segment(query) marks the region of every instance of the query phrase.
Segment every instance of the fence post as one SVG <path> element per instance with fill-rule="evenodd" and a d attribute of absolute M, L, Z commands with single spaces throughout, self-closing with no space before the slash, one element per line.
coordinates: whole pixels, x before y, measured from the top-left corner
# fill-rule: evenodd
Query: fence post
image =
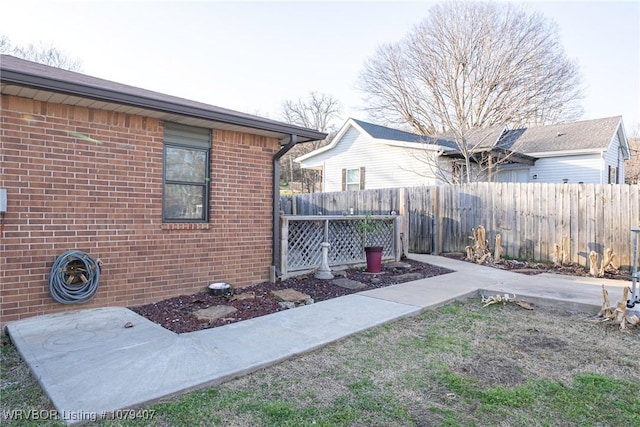
<path fill-rule="evenodd" d="M 638 280 L 640 277 L 638 273 L 638 240 L 640 236 L 640 227 L 632 227 L 631 230 L 633 234 L 633 241 L 634 239 L 633 247 L 632 274 L 632 287 L 631 296 L 627 303 L 627 308 L 633 308 L 636 304 L 640 304 L 640 292 L 637 287 L 638 283 Z"/>
<path fill-rule="evenodd" d="M 395 261 L 400 261 L 405 254 L 404 253 L 403 240 L 403 236 L 408 239 L 408 233 L 404 235 L 403 221 L 403 217 L 399 215 L 394 218 L 394 222 L 395 252 L 394 250 L 395 257 Z"/>
<path fill-rule="evenodd" d="M 404 235 L 405 239 L 406 251 L 408 254 L 410 245 L 409 241 L 410 237 L 409 230 L 409 217 L 410 213 L 409 206 L 409 201 L 407 197 L 407 188 L 403 187 L 399 189 L 398 196 L 398 206 L 399 210 L 398 214 L 403 218 L 405 218 L 405 221 L 401 221 L 400 229 L 398 234 L 399 236 Z M 398 246 L 399 251 L 402 251 L 402 247 Z M 405 255 L 404 253 L 400 255 Z"/>
<path fill-rule="evenodd" d="M 437 255 L 441 254 L 441 249 L 443 245 L 443 225 L 442 216 L 440 210 L 440 186 L 431 186 L 432 192 L 432 213 L 431 213 L 434 237 L 432 240 L 432 254 Z"/>

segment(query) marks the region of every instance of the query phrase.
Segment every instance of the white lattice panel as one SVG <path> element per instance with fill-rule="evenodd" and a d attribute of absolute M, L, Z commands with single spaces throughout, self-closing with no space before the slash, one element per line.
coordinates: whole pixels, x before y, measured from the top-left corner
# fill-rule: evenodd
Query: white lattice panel
<path fill-rule="evenodd" d="M 286 265 L 286 269 L 283 265 L 283 271 L 295 271 L 311 269 L 318 267 L 321 261 L 321 253 L 320 244 L 326 240 L 330 245 L 328 256 L 330 266 L 360 263 L 365 261 L 363 242 L 363 236 L 360 234 L 358 224 L 365 217 L 302 217 L 288 216 L 288 235 L 286 259 L 282 260 Z M 373 229 L 366 237 L 367 246 L 383 246 L 383 258 L 396 258 L 396 235 L 394 217 L 374 217 L 367 219 L 372 222 Z"/>
<path fill-rule="evenodd" d="M 324 241 L 324 221 L 289 221 L 288 252 L 288 270 L 298 270 L 308 268 L 312 268 L 320 264 L 321 258 L 320 244 Z"/>

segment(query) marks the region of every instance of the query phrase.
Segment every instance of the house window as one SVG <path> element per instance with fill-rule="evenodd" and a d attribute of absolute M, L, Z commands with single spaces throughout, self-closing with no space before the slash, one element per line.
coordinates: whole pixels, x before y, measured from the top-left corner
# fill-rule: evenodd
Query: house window
<path fill-rule="evenodd" d="M 454 161 L 452 165 L 452 178 L 454 184 L 459 184 L 467 181 L 467 171 L 466 164 L 459 162 Z"/>
<path fill-rule="evenodd" d="M 210 151 L 210 130 L 168 123 L 165 125 L 164 140 L 163 173 L 163 222 L 208 222 L 208 217 L 210 169 L 209 165 Z"/>
<path fill-rule="evenodd" d="M 611 184 L 616 184 L 618 183 L 618 179 L 617 168 L 609 165 L 608 170 L 608 183 Z"/>
<path fill-rule="evenodd" d="M 356 191 L 364 189 L 364 167 L 359 168 L 351 169 L 342 169 L 342 191 Z"/>

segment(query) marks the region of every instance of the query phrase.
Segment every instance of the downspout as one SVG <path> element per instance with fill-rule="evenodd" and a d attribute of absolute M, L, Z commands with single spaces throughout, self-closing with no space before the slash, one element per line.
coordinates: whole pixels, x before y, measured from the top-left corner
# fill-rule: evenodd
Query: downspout
<path fill-rule="evenodd" d="M 273 226 L 272 231 L 272 264 L 270 267 L 270 282 L 275 283 L 276 279 L 281 275 L 280 267 L 278 262 L 280 257 L 280 182 L 279 178 L 280 172 L 279 159 L 296 145 L 297 141 L 297 135 L 291 134 L 289 138 L 289 142 L 283 146 L 273 157 L 272 179 L 273 187 L 273 215 L 272 222 Z"/>

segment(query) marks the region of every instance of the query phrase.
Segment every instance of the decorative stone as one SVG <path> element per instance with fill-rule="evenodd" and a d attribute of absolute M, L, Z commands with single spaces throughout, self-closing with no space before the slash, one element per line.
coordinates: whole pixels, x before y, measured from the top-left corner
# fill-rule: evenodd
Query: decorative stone
<path fill-rule="evenodd" d="M 346 278 L 341 278 L 339 279 L 335 279 L 331 281 L 331 283 L 337 286 L 348 289 L 355 290 L 366 288 L 365 284 L 361 282 Z"/>
<path fill-rule="evenodd" d="M 412 266 L 409 264 L 401 262 L 391 262 L 383 264 L 384 269 L 397 270 L 409 270 Z"/>
<path fill-rule="evenodd" d="M 194 312 L 193 313 L 197 319 L 211 321 L 225 316 L 235 312 L 237 309 L 231 306 L 223 306 L 219 305 L 217 306 L 213 306 L 205 309 L 201 309 Z"/>
<path fill-rule="evenodd" d="M 278 303 L 282 308 L 289 309 L 295 308 L 296 307 L 295 303 L 288 301 L 282 301 Z"/>
<path fill-rule="evenodd" d="M 396 280 L 400 282 L 412 281 L 417 280 L 425 278 L 424 277 L 422 273 L 416 273 L 407 273 L 402 275 L 396 276 Z"/>
<path fill-rule="evenodd" d="M 311 297 L 308 295 L 290 288 L 280 290 L 272 291 L 271 290 L 271 294 L 277 298 L 282 301 L 297 303 L 303 303 Z"/>
<path fill-rule="evenodd" d="M 255 293 L 251 292 L 243 292 L 245 293 L 237 294 L 230 298 L 231 301 L 240 300 L 255 299 Z"/>
<path fill-rule="evenodd" d="M 344 270 L 340 270 L 338 271 L 333 271 L 334 276 L 337 277 L 341 277 L 346 278 L 347 276 L 347 272 Z"/>

